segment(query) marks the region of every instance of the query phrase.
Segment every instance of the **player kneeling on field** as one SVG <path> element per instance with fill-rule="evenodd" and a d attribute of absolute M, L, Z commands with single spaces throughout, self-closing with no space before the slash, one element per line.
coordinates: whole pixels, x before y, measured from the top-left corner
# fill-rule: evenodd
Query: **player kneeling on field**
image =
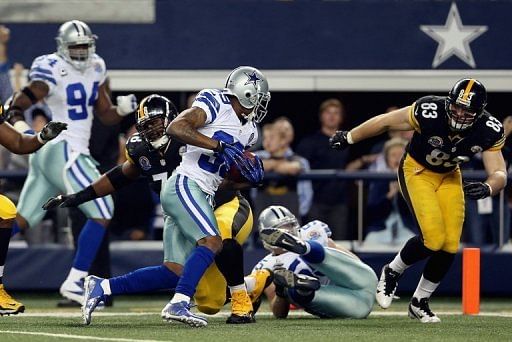
<path fill-rule="evenodd" d="M 377 282 L 377 278 L 373 270 L 350 252 L 339 247 L 329 238 L 331 232 L 328 226 L 323 222 L 316 220 L 300 227 L 296 218 L 287 208 L 280 206 L 270 206 L 260 213 L 259 226 L 260 236 L 266 248 L 273 251 L 256 265 L 255 269 L 274 269 L 274 286 L 269 286 L 265 292 L 270 301 L 273 314 L 278 318 L 286 318 L 288 314 L 290 303 L 304 308 L 306 312 L 322 318 L 366 318 L 372 310 Z"/>

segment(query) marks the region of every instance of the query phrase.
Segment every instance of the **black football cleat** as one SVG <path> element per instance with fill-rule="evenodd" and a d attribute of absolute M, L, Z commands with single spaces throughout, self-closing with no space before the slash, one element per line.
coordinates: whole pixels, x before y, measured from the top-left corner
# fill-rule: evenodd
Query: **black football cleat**
<path fill-rule="evenodd" d="M 261 229 L 259 233 L 262 240 L 272 246 L 280 247 L 288 251 L 296 253 L 301 255 L 307 253 L 307 247 L 305 242 L 285 231 L 281 229 L 273 228 L 265 228 Z"/>
<path fill-rule="evenodd" d="M 276 286 L 280 286 L 288 288 L 292 288 L 297 290 L 308 291 L 315 291 L 319 289 L 321 285 L 319 280 L 314 277 L 301 274 L 296 274 L 292 271 L 282 268 L 274 270 L 274 282 Z"/>

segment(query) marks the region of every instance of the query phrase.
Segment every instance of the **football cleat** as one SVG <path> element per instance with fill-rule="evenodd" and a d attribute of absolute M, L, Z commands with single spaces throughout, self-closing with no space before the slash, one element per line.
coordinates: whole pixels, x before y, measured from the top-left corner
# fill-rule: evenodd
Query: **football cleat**
<path fill-rule="evenodd" d="M 319 280 L 314 277 L 301 274 L 296 274 L 292 271 L 282 268 L 274 270 L 274 283 L 278 286 L 304 291 L 315 291 L 319 289 L 321 285 Z"/>
<path fill-rule="evenodd" d="M 398 285 L 398 279 L 400 278 L 401 274 L 392 270 L 389 265 L 385 265 L 382 269 L 380 277 L 377 285 L 376 294 L 376 300 L 380 307 L 384 309 L 389 308 L 392 302 L 395 297 L 395 293 Z"/>
<path fill-rule="evenodd" d="M 276 247 L 280 247 L 288 251 L 303 255 L 307 252 L 307 247 L 306 243 L 298 238 L 287 232 L 281 229 L 275 228 L 264 228 L 259 231 L 261 239 L 266 243 L 272 246 Z"/>
<path fill-rule="evenodd" d="M 249 296 L 245 290 L 240 290 L 231 294 L 232 313 L 225 323 L 232 324 L 239 324 L 254 323 L 255 321 L 253 314 L 253 306 L 251 300 Z"/>
<path fill-rule="evenodd" d="M 63 297 L 76 302 L 81 305 L 83 304 L 84 290 L 84 280 L 82 279 L 76 282 L 66 279 L 61 286 L 59 292 Z"/>
<path fill-rule="evenodd" d="M 26 307 L 21 303 L 17 301 L 13 298 L 6 292 L 3 284 L 0 284 L 0 316 L 7 315 L 14 315 L 19 313 L 23 313 Z"/>
<path fill-rule="evenodd" d="M 409 304 L 408 311 L 408 316 L 412 319 L 417 319 L 423 323 L 437 323 L 441 322 L 440 318 L 434 313 L 430 310 L 429 305 L 429 298 L 423 298 L 419 300 L 414 296 Z"/>
<path fill-rule="evenodd" d="M 105 297 L 103 289 L 101 286 L 101 281 L 105 280 L 99 277 L 93 276 L 87 276 L 84 281 L 84 293 L 83 304 L 81 308 L 82 313 L 82 317 L 85 325 L 91 324 L 92 314 L 97 307 L 99 303 L 105 301 Z"/>
<path fill-rule="evenodd" d="M 161 313 L 162 318 L 169 322 L 176 321 L 187 324 L 193 327 L 204 327 L 208 323 L 206 319 L 198 315 L 196 315 L 190 312 L 190 304 L 184 301 L 173 303 L 169 302 L 163 309 Z"/>
<path fill-rule="evenodd" d="M 251 274 L 256 280 L 254 288 L 249 294 L 249 296 L 253 305 L 253 315 L 257 312 L 261 304 L 261 298 L 264 291 L 273 281 L 273 272 L 268 269 L 262 269 L 256 271 Z"/>

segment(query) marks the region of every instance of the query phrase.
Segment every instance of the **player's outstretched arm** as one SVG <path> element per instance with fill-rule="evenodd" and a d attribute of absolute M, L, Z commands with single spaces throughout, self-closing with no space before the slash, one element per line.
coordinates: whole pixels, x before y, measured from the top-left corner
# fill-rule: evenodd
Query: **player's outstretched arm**
<path fill-rule="evenodd" d="M 198 130 L 198 128 L 202 127 L 206 124 L 207 115 L 203 109 L 197 107 L 193 107 L 183 111 L 171 122 L 167 128 L 167 132 L 171 137 L 183 143 L 192 145 L 212 150 L 216 150 L 219 146 L 220 142 L 214 139 L 208 137 L 202 134 Z"/>
<path fill-rule="evenodd" d="M 403 108 L 386 113 L 378 115 L 366 121 L 353 129 L 349 131 L 338 131 L 330 140 L 331 147 L 337 149 L 342 149 L 346 147 L 350 144 L 356 143 L 365 139 L 376 136 L 390 130 L 401 130 L 399 131 L 413 130 L 414 128 L 410 122 L 409 115 L 410 115 L 411 105 Z"/>
<path fill-rule="evenodd" d="M 117 190 L 132 182 L 139 177 L 140 173 L 139 169 L 134 164 L 129 161 L 115 167 L 108 171 L 86 188 L 76 193 L 68 195 L 61 195 L 48 199 L 46 203 L 42 206 L 43 209 L 48 210 L 57 207 L 75 207 L 81 204 L 92 200 L 101 197 L 111 194 Z"/>
<path fill-rule="evenodd" d="M 50 122 L 43 127 L 42 131 L 35 135 L 24 134 L 19 132 L 12 126 L 6 122 L 4 123 L 0 123 L 0 144 L 7 148 L 11 152 L 17 154 L 28 154 L 36 151 L 48 141 L 54 138 L 67 128 L 67 124 L 58 122 Z"/>
<path fill-rule="evenodd" d="M 7 115 L 9 118 L 9 123 L 14 124 L 19 121 L 24 121 L 24 111 L 34 104 L 40 101 L 46 97 L 49 93 L 49 88 L 47 84 L 41 81 L 33 80 L 25 87 L 21 91 L 14 94 L 11 102 L 7 111 Z"/>
<path fill-rule="evenodd" d="M 106 83 L 103 83 L 98 90 L 98 98 L 95 105 L 95 109 L 98 116 L 103 124 L 108 125 L 113 125 L 120 122 L 122 118 L 134 112 L 137 108 L 137 101 L 135 95 L 131 94 L 124 96 L 117 96 L 117 106 L 113 105 L 110 97 L 107 92 Z"/>

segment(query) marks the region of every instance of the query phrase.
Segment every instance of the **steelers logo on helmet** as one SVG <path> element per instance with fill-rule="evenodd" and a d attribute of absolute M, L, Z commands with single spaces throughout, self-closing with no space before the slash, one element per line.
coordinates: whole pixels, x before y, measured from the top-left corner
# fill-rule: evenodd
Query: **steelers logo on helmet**
<path fill-rule="evenodd" d="M 487 103 L 487 93 L 485 88 L 482 83 L 475 79 L 466 78 L 458 81 L 452 88 L 447 96 L 445 104 L 450 128 L 455 131 L 462 131 L 470 128 L 480 115 L 482 114 Z"/>
<path fill-rule="evenodd" d="M 178 115 L 175 105 L 170 100 L 163 96 L 155 94 L 153 94 L 144 98 L 140 103 L 136 115 L 136 128 L 142 139 L 154 149 L 159 149 L 167 146 L 170 139 L 166 132 L 167 125 Z"/>

